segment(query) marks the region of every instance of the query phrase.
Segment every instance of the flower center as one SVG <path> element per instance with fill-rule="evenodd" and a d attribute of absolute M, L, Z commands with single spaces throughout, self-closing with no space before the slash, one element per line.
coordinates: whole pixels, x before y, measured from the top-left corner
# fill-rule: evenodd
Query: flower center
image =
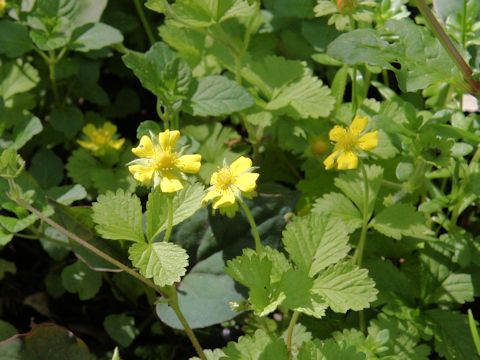
<path fill-rule="evenodd" d="M 93 133 L 91 138 L 93 143 L 97 144 L 98 145 L 104 145 L 109 143 L 111 139 L 111 135 L 106 131 L 101 129 L 99 130 L 98 130 Z"/>
<path fill-rule="evenodd" d="M 223 168 L 218 172 L 217 177 L 217 185 L 220 189 L 225 190 L 229 188 L 233 183 L 233 177 L 231 171 L 227 168 Z"/>
<path fill-rule="evenodd" d="M 356 145 L 357 141 L 357 136 L 349 131 L 347 131 L 345 135 L 342 139 L 337 142 L 337 147 L 340 148 L 345 151 L 349 151 L 353 150 Z"/>
<path fill-rule="evenodd" d="M 174 155 L 169 152 L 159 151 L 161 152 L 156 152 L 156 153 L 153 160 L 154 160 L 154 165 L 157 169 L 165 171 L 170 170 L 173 168 L 174 161 L 175 159 Z"/>

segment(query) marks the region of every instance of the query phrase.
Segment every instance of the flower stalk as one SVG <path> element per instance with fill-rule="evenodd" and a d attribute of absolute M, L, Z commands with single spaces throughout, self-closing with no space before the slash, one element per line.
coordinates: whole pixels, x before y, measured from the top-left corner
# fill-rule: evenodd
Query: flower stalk
<path fill-rule="evenodd" d="M 241 200 L 239 200 L 239 203 L 245 214 L 251 228 L 251 233 L 254 239 L 255 245 L 255 249 L 257 253 L 261 253 L 263 250 L 263 246 L 261 243 L 261 241 L 258 229 L 253 216 L 250 210 L 246 204 Z"/>

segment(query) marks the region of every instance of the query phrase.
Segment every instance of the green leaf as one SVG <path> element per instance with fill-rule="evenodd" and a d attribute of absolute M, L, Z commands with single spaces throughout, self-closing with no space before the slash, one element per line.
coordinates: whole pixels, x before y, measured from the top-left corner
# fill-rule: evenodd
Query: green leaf
<path fill-rule="evenodd" d="M 254 104 L 254 100 L 248 92 L 234 81 L 219 75 L 214 75 L 201 78 L 198 81 L 198 86 L 187 104 L 187 109 L 192 115 L 199 116 L 216 116 L 225 115 L 240 111 L 250 107 Z"/>
<path fill-rule="evenodd" d="M 139 334 L 139 330 L 135 326 L 135 321 L 134 317 L 123 314 L 111 314 L 106 316 L 103 322 L 103 326 L 111 338 L 113 339 L 119 344 L 124 347 L 128 347 Z"/>
<path fill-rule="evenodd" d="M 311 118 L 326 117 L 330 114 L 334 107 L 335 100 L 331 95 L 330 89 L 323 85 L 322 81 L 307 72 L 300 80 L 281 89 L 277 95 L 266 106 L 266 110 L 279 110 L 295 118 L 303 118 L 301 119 Z"/>
<path fill-rule="evenodd" d="M 312 210 L 312 212 L 329 216 L 342 221 L 346 227 L 349 233 L 351 233 L 362 226 L 362 215 L 356 206 L 345 196 L 339 193 L 328 193 L 316 201 Z"/>
<path fill-rule="evenodd" d="M 232 310 L 229 304 L 233 302 L 238 303 L 244 299 L 234 280 L 224 273 L 225 264 L 223 258 L 223 252 L 218 252 L 208 258 L 196 264 L 192 269 L 182 280 L 178 287 L 178 297 L 179 305 L 184 315 L 192 329 L 203 328 L 224 322 L 232 319 L 240 314 L 240 312 Z M 167 303 L 158 303 L 156 309 L 157 313 L 162 322 L 173 328 L 181 330 L 183 326 L 179 321 L 175 313 Z"/>
<path fill-rule="evenodd" d="M 5 340 L 17 334 L 17 330 L 14 326 L 7 322 L 2 320 L 0 320 L 0 342 Z"/>
<path fill-rule="evenodd" d="M 282 305 L 292 310 L 298 311 L 317 318 L 321 318 L 325 315 L 325 311 L 327 307 L 325 300 L 320 296 L 312 292 L 313 285 L 313 281 L 307 274 L 300 270 L 289 269 L 283 276 L 280 282 L 279 287 L 286 297 L 282 304 Z"/>
<path fill-rule="evenodd" d="M 86 24 L 76 29 L 75 30 L 72 35 L 72 41 L 69 45 L 69 48 L 75 51 L 84 52 L 88 52 L 93 50 L 97 50 L 116 44 L 123 43 L 123 36 L 121 32 L 109 25 L 100 22 L 94 23 Z"/>
<path fill-rule="evenodd" d="M 304 217 L 295 219 L 295 221 L 287 225 L 283 233 L 283 242 L 290 257 L 300 269 L 312 277 L 322 270 L 344 258 L 350 249 L 348 242 L 348 235 L 342 222 L 336 219 L 332 219 L 318 214 L 313 213 Z"/>
<path fill-rule="evenodd" d="M 281 293 L 276 287 L 271 284 L 272 262 L 265 256 L 260 256 L 251 249 L 244 249 L 243 254 L 227 262 L 227 266 L 225 272 L 238 282 L 243 285 L 249 288 L 249 301 L 256 314 L 260 316 L 264 316 L 275 310 L 281 304 L 285 298 L 285 294 Z"/>
<path fill-rule="evenodd" d="M 3 54 L 11 58 L 17 58 L 32 50 L 33 50 L 33 45 L 28 34 L 28 31 L 26 27 L 20 23 L 7 20 L 2 20 L 0 23 L 0 54 Z"/>
<path fill-rule="evenodd" d="M 470 359 L 476 352 L 468 326 L 467 317 L 463 314 L 448 310 L 432 309 L 425 312 L 427 319 L 431 321 L 434 330 L 435 346 L 435 350 L 442 356 L 448 360 L 461 359 Z"/>
<path fill-rule="evenodd" d="M 425 217 L 411 205 L 405 204 L 397 203 L 393 205 L 385 208 L 379 213 L 375 217 L 371 222 L 373 228 L 385 235 L 393 238 L 399 241 L 404 236 L 426 235 L 430 233 L 430 230 L 425 225 Z"/>
<path fill-rule="evenodd" d="M 164 43 L 155 43 L 145 54 L 130 52 L 123 56 L 122 58 L 126 66 L 132 70 L 139 79 L 143 86 L 157 96 L 167 105 L 171 106 L 185 98 L 190 89 L 191 77 L 191 71 L 188 65 L 182 60 Z"/>
<path fill-rule="evenodd" d="M 0 343 L 0 351 L 1 355 L 8 354 L 6 359 L 12 360 L 27 359 L 39 359 L 46 358 L 43 356 L 48 356 L 48 360 L 91 360 L 92 355 L 83 341 L 68 330 L 52 323 L 45 323 L 34 326 L 30 332 L 21 336 L 13 337 L 4 342 Z"/>
<path fill-rule="evenodd" d="M 82 185 L 89 189 L 92 185 L 92 180 L 91 176 L 94 171 L 100 168 L 101 170 L 101 164 L 86 150 L 81 148 L 72 152 L 71 156 L 69 158 L 67 163 L 66 168 L 68 172 L 68 176 L 73 179 L 73 181 Z"/>
<path fill-rule="evenodd" d="M 172 285 L 176 282 L 179 282 L 182 276 L 185 275 L 188 264 L 188 256 L 185 250 L 176 244 L 163 242 L 157 242 L 152 244 L 138 243 L 133 244 L 129 249 L 130 259 L 135 267 L 139 269 L 140 273 L 147 278 L 153 278 L 154 283 L 160 286 Z"/>
<path fill-rule="evenodd" d="M 36 117 L 28 112 L 24 111 L 21 112 L 16 110 L 2 108 L 0 101 L 0 123 L 3 121 L 9 128 L 12 127 L 10 131 L 4 131 L 0 142 L 6 147 L 10 147 L 17 150 L 21 148 L 34 136 L 40 133 L 43 129 L 41 121 Z"/>
<path fill-rule="evenodd" d="M 274 2 L 274 12 L 280 16 L 288 17 L 307 18 L 313 17 L 313 7 L 316 1 L 314 0 L 301 0 L 294 2 L 287 0 L 278 0 Z"/>
<path fill-rule="evenodd" d="M 173 226 L 179 224 L 191 216 L 201 208 L 201 201 L 204 195 L 204 186 L 198 183 L 193 183 L 186 186 L 175 194 L 173 200 L 173 207 L 174 211 L 173 220 Z M 151 192 L 149 195 L 147 203 L 146 220 L 146 234 L 149 241 L 153 239 L 166 229 L 167 218 L 168 214 L 168 206 L 166 196 L 157 189 Z"/>
<path fill-rule="evenodd" d="M 62 161 L 52 150 L 44 149 L 39 150 L 41 151 L 36 152 L 31 161 L 31 165 L 29 169 L 30 174 L 36 179 L 38 183 L 42 188 L 47 189 L 59 185 L 63 179 L 64 176 L 63 171 L 64 166 Z"/>
<path fill-rule="evenodd" d="M 348 310 L 358 311 L 369 307 L 371 302 L 376 300 L 378 291 L 375 288 L 375 283 L 368 276 L 368 271 L 364 269 L 359 268 L 350 262 L 345 261 L 332 266 L 321 272 L 314 282 L 313 291 L 324 298 L 333 311 L 337 312 L 344 313 Z"/>
<path fill-rule="evenodd" d="M 395 59 L 394 55 L 390 50 L 390 44 L 386 41 L 381 39 L 377 32 L 371 29 L 358 29 L 343 34 L 338 37 L 328 45 L 327 54 L 333 58 L 339 60 L 343 63 L 351 66 L 368 64 L 382 67 L 388 69 L 392 68 L 390 64 Z"/>
<path fill-rule="evenodd" d="M 50 123 L 54 129 L 64 134 L 67 139 L 73 139 L 81 129 L 84 123 L 84 119 L 83 114 L 77 107 L 71 106 L 65 106 L 58 109 L 53 110 L 50 115 Z"/>
<path fill-rule="evenodd" d="M 103 12 L 107 5 L 108 0 L 77 0 L 74 12 L 69 18 L 70 21 L 73 28 L 77 28 L 83 25 L 90 23 L 95 23 L 99 22 L 102 16 Z"/>
<path fill-rule="evenodd" d="M 226 357 L 222 359 L 235 360 L 266 360 L 270 359 L 281 360 L 288 360 L 289 356 L 287 350 L 284 340 L 281 338 L 274 340 L 263 330 L 258 330 L 251 336 L 246 335 L 239 338 L 237 342 L 229 342 L 226 348 L 223 349 Z"/>
<path fill-rule="evenodd" d="M 125 240 L 143 243 L 145 241 L 143 232 L 142 219 L 142 212 L 140 200 L 136 195 L 125 192 L 119 188 L 116 193 L 108 192 L 104 195 L 100 195 L 97 200 L 92 206 L 93 212 L 92 217 L 97 225 L 96 230 L 105 238 L 113 240 Z"/>
<path fill-rule="evenodd" d="M 365 183 L 361 170 L 344 172 L 335 178 L 334 182 L 336 187 L 340 189 L 362 212 L 364 208 L 365 196 Z M 368 197 L 368 214 L 372 214 L 376 198 L 378 192 L 383 178 L 383 168 L 376 165 L 365 166 L 365 168 L 367 175 Z"/>
<path fill-rule="evenodd" d="M 77 260 L 75 263 L 64 268 L 61 275 L 63 287 L 69 292 L 74 293 L 78 293 L 80 300 L 87 300 L 93 298 L 98 292 L 102 284 L 102 278 L 101 274 L 92 270 L 81 261 Z"/>
<path fill-rule="evenodd" d="M 26 92 L 34 88 L 40 80 L 38 72 L 30 63 L 24 62 L 20 59 L 13 61 L 6 61 L 1 63 L 0 70 L 0 96 L 6 101 L 14 95 Z"/>
<path fill-rule="evenodd" d="M 332 339 L 328 339 L 321 342 L 317 340 L 310 342 L 304 344 L 301 349 L 296 360 L 365 360 L 366 358 L 364 353 L 359 352 L 352 346 L 341 346 Z"/>

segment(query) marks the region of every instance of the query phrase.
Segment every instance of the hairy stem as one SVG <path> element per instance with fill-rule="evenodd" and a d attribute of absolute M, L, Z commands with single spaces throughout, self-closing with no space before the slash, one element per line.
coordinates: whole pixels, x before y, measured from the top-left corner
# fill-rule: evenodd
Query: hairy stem
<path fill-rule="evenodd" d="M 361 170 L 364 182 L 364 204 L 362 212 L 363 218 L 362 223 L 362 227 L 359 242 L 353 257 L 354 261 L 358 266 L 362 266 L 363 255 L 366 239 L 366 235 L 368 228 L 368 221 L 370 216 L 369 211 L 369 193 L 368 178 L 365 167 L 362 162 L 361 167 Z"/>
<path fill-rule="evenodd" d="M 251 232 L 255 242 L 255 248 L 257 253 L 261 253 L 263 249 L 263 245 L 261 243 L 260 236 L 253 216 L 250 210 L 246 204 L 241 200 L 239 200 L 239 203 L 243 210 L 246 216 L 251 228 Z"/>
<path fill-rule="evenodd" d="M 206 360 L 206 357 L 200 344 L 194 333 L 180 309 L 178 301 L 177 289 L 173 286 L 171 297 L 169 300 L 169 302 L 172 308 L 183 327 L 185 332 L 189 338 L 196 351 L 201 360 Z"/>
<path fill-rule="evenodd" d="M 58 105 L 60 104 L 60 100 L 57 86 L 56 81 L 56 70 L 55 68 L 57 61 L 54 50 L 51 50 L 49 54 L 48 66 L 49 70 L 49 77 L 51 85 L 54 98 L 55 104 Z"/>
<path fill-rule="evenodd" d="M 286 337 L 287 349 L 289 353 L 290 353 L 292 349 L 292 341 L 294 328 L 297 322 L 300 315 L 301 314 L 297 311 L 294 311 L 290 320 L 289 325 L 287 331 L 287 339 Z"/>
<path fill-rule="evenodd" d="M 173 226 L 173 217 L 174 213 L 173 208 L 173 198 L 170 196 L 168 196 L 167 199 L 168 212 L 167 217 L 167 222 L 165 234 L 163 240 L 164 242 L 168 242 L 170 239 Z"/>

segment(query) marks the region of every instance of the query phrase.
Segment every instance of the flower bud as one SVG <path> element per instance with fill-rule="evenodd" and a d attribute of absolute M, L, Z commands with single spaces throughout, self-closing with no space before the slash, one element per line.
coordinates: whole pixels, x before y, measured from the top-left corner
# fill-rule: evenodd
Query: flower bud
<path fill-rule="evenodd" d="M 344 15 L 346 15 L 350 14 L 354 12 L 358 5 L 358 1 L 356 0 L 337 0 L 337 8 L 340 13 Z"/>

